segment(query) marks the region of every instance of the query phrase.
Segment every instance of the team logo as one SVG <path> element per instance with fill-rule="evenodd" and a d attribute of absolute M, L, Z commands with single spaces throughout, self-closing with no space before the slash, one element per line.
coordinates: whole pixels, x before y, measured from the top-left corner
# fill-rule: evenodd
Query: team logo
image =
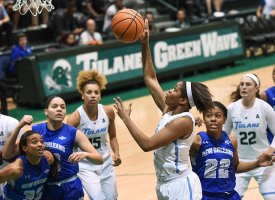
<path fill-rule="evenodd" d="M 56 90 L 61 91 L 62 87 L 70 87 L 72 86 L 71 75 L 71 65 L 67 60 L 63 59 L 59 59 L 54 63 L 51 75 L 46 75 L 45 82 L 49 90 Z"/>
<path fill-rule="evenodd" d="M 65 140 L 67 138 L 63 136 L 61 136 L 60 135 L 59 140 Z"/>

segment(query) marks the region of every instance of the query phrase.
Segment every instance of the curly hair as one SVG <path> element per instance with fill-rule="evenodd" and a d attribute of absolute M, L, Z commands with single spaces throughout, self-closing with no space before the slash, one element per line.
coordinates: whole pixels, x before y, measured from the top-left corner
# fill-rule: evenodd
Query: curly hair
<path fill-rule="evenodd" d="M 76 83 L 77 87 L 77 91 L 81 94 L 83 94 L 84 87 L 88 84 L 93 83 L 95 83 L 99 85 L 100 89 L 101 90 L 105 89 L 106 83 L 107 85 L 107 80 L 105 76 L 104 75 L 99 73 L 98 71 L 94 70 L 91 69 L 91 70 L 80 71 L 78 76 L 77 79 Z"/>

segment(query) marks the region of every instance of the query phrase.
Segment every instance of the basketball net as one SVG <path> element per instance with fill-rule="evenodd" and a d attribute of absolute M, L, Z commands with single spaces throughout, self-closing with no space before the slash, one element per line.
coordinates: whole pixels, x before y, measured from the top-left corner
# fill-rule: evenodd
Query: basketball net
<path fill-rule="evenodd" d="M 16 2 L 13 7 L 13 11 L 19 11 L 20 14 L 23 15 L 30 11 L 33 16 L 35 16 L 39 14 L 43 11 L 44 8 L 49 12 L 54 9 L 54 6 L 52 4 L 52 0 L 16 0 Z"/>

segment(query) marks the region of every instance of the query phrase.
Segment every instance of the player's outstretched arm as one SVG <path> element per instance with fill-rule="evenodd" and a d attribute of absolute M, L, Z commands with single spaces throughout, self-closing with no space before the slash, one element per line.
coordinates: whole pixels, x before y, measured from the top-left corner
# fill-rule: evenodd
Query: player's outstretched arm
<path fill-rule="evenodd" d="M 157 78 L 152 59 L 150 50 L 149 39 L 149 32 L 148 21 L 149 20 L 145 19 L 145 26 L 143 34 L 140 39 L 142 51 L 142 60 L 143 68 L 144 80 L 146 85 L 150 91 L 151 94 L 156 104 L 162 112 L 163 111 L 164 111 L 166 107 L 165 100 L 165 94 L 160 85 Z"/>

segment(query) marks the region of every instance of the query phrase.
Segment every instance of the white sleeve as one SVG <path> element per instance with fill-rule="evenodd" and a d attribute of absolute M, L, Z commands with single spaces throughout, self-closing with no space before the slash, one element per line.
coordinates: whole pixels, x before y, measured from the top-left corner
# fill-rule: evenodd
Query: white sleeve
<path fill-rule="evenodd" d="M 267 124 L 269 128 L 269 129 L 272 133 L 275 136 L 275 117 L 275 113 L 273 109 L 268 103 L 264 102 L 264 113 L 266 114 L 266 118 Z M 274 137 L 271 143 L 271 145 L 274 149 L 275 147 L 275 138 Z"/>
<path fill-rule="evenodd" d="M 223 131 L 224 131 L 229 135 L 231 133 L 233 126 L 232 120 L 231 117 L 232 108 L 232 104 L 230 104 L 227 109 L 228 109 L 227 118 L 227 119 L 224 125 L 223 126 Z"/>
<path fill-rule="evenodd" d="M 87 36 L 86 32 L 82 32 L 84 33 L 81 33 L 79 40 L 79 45 L 86 45 L 87 44 L 89 40 Z"/>
<path fill-rule="evenodd" d="M 5 133 L 5 137 L 8 138 L 11 134 L 14 129 L 15 129 L 19 122 L 18 120 L 12 117 L 8 116 L 6 117 L 8 117 L 7 124 L 8 131 L 9 132 Z"/>

